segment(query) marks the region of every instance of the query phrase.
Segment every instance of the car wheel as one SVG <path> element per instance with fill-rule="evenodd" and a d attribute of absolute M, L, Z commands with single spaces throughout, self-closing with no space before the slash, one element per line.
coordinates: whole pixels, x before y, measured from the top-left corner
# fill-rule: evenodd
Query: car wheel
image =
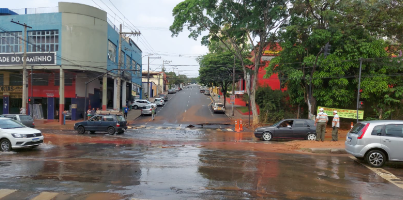
<path fill-rule="evenodd" d="M 371 150 L 371 151 L 367 153 L 365 158 L 367 163 L 371 166 L 374 167 L 378 168 L 383 166 L 386 162 L 386 157 L 384 153 L 382 151 L 378 150 Z"/>
<path fill-rule="evenodd" d="M 114 135 L 115 133 L 115 128 L 113 127 L 109 127 L 107 131 L 109 133 L 107 134 Z"/>
<path fill-rule="evenodd" d="M 91 134 L 95 134 L 95 131 L 90 131 Z"/>
<path fill-rule="evenodd" d="M 10 151 L 12 149 L 10 141 L 7 139 L 2 139 L 0 142 L 0 150 L 3 151 Z"/>
<path fill-rule="evenodd" d="M 136 105 L 135 104 L 134 109 L 138 109 L 138 106 Z"/>
<path fill-rule="evenodd" d="M 265 132 L 264 134 L 263 132 L 262 139 L 264 141 L 268 141 L 272 140 L 272 134 L 269 132 Z"/>
<path fill-rule="evenodd" d="M 307 135 L 306 139 L 309 140 L 313 140 L 311 141 L 316 140 L 316 135 L 312 133 L 311 133 Z"/>
<path fill-rule="evenodd" d="M 77 132 L 80 134 L 84 134 L 85 132 L 85 128 L 83 126 L 79 126 L 77 129 Z"/>

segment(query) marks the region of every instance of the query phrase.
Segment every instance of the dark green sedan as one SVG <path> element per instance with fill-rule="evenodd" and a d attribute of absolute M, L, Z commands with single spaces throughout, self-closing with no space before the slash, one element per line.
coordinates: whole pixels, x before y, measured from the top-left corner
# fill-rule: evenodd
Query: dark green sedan
<path fill-rule="evenodd" d="M 127 122 L 123 116 L 121 115 L 94 115 L 93 117 L 86 121 L 75 123 L 74 128 L 79 134 L 83 134 L 87 131 L 88 131 L 93 134 L 93 133 L 98 132 L 106 132 L 111 135 L 115 134 L 116 133 L 124 133 L 124 132 L 127 128 Z"/>

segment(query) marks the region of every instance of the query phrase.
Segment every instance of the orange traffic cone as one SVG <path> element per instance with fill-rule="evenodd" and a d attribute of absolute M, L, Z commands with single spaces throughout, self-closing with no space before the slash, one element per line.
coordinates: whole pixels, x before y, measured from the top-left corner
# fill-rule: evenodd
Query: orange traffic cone
<path fill-rule="evenodd" d="M 235 120 L 235 131 L 238 132 L 239 132 L 239 125 L 238 120 Z"/>
<path fill-rule="evenodd" d="M 351 130 L 353 127 L 353 122 L 351 122 Z"/>
<path fill-rule="evenodd" d="M 243 131 L 243 127 L 242 120 L 241 118 L 239 121 L 239 130 L 242 131 Z"/>

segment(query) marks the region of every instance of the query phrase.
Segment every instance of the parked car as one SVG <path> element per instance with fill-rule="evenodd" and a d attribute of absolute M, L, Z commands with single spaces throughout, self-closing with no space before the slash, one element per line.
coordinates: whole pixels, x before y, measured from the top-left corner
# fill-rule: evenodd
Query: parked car
<path fill-rule="evenodd" d="M 212 108 L 214 113 L 221 112 L 221 113 L 225 113 L 225 108 L 223 104 L 221 103 L 215 103 L 211 105 Z"/>
<path fill-rule="evenodd" d="M 168 94 L 175 94 L 176 92 L 176 90 L 174 89 L 170 89 L 169 91 L 168 89 Z"/>
<path fill-rule="evenodd" d="M 313 120 L 305 119 L 287 119 L 279 121 L 271 126 L 260 127 L 255 129 L 254 133 L 255 137 L 261 139 L 265 141 L 269 141 L 276 138 L 299 139 L 316 140 L 316 128 Z"/>
<path fill-rule="evenodd" d="M 155 98 L 154 102 L 156 105 L 157 106 L 164 106 L 165 102 L 162 98 Z"/>
<path fill-rule="evenodd" d="M 143 108 L 144 107 L 148 104 L 147 100 L 140 99 L 136 99 L 131 105 L 133 109 Z"/>
<path fill-rule="evenodd" d="M 29 115 L 21 114 L 2 114 L 4 115 L 0 115 L 0 117 L 4 117 L 8 118 L 13 119 L 20 122 L 26 126 L 32 128 L 36 127 L 35 126 L 33 118 Z"/>
<path fill-rule="evenodd" d="M 206 91 L 202 88 L 200 88 L 200 93 L 204 93 Z"/>
<path fill-rule="evenodd" d="M 399 120 L 376 120 L 372 121 L 366 121 L 360 122 L 354 125 L 347 135 L 345 143 L 345 150 L 360 160 L 365 160 L 371 167 L 382 167 L 387 161 L 403 161 L 403 125 L 403 121 Z"/>
<path fill-rule="evenodd" d="M 163 101 L 168 101 L 169 100 L 167 95 L 165 94 L 159 94 L 159 97 L 163 99 L 165 100 Z"/>
<path fill-rule="evenodd" d="M 141 115 L 152 115 L 152 109 L 156 109 L 156 107 L 152 108 L 151 105 L 147 105 L 146 107 L 141 110 Z"/>
<path fill-rule="evenodd" d="M 125 119 L 122 115 L 113 115 L 115 114 L 107 115 L 101 115 L 97 114 L 90 118 L 89 120 L 81 122 L 75 123 L 74 128 L 79 134 L 83 134 L 87 131 L 90 131 L 90 133 L 101 132 L 106 132 L 111 135 L 115 134 L 116 132 L 119 133 L 124 133 L 124 132 L 127 128 L 127 123 Z"/>
<path fill-rule="evenodd" d="M 210 92 L 207 88 L 204 92 L 205 95 L 210 95 Z"/>
<path fill-rule="evenodd" d="M 147 105 L 151 105 L 155 107 L 156 109 L 157 105 L 156 103 L 149 102 L 151 101 L 146 100 L 147 104 Z"/>
<path fill-rule="evenodd" d="M 27 127 L 21 123 L 15 120 L 8 118 L 0 117 L 0 151 L 9 151 L 13 149 L 24 148 L 29 147 L 34 148 L 38 146 L 43 143 L 44 137 L 39 130 Z"/>

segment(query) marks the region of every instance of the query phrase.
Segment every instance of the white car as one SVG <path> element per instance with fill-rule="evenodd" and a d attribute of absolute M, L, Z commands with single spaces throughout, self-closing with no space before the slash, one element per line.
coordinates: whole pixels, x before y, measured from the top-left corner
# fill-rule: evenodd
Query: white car
<path fill-rule="evenodd" d="M 147 104 L 148 106 L 148 101 L 146 100 L 141 99 L 137 99 L 131 104 L 133 105 L 131 105 L 133 109 L 144 108 Z"/>
<path fill-rule="evenodd" d="M 223 104 L 221 103 L 214 103 L 213 105 L 212 103 L 212 108 L 214 113 L 219 112 L 225 113 L 225 108 Z"/>
<path fill-rule="evenodd" d="M 164 106 L 165 102 L 162 98 L 155 98 L 154 103 L 158 106 Z"/>
<path fill-rule="evenodd" d="M 29 147 L 33 148 L 38 146 L 43 143 L 44 139 L 42 135 L 40 130 L 35 129 L 27 127 L 21 123 L 11 119 L 0 117 L 0 151 L 9 151 L 13 149 L 24 148 Z"/>

